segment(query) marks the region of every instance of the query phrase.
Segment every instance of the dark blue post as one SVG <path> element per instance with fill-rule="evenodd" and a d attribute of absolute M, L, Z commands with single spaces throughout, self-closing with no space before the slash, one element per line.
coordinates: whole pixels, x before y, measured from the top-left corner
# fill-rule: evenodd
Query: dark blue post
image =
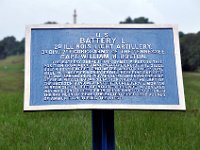
<path fill-rule="evenodd" d="M 92 138 L 93 146 L 92 144 L 93 150 L 115 150 L 115 143 L 114 126 L 114 110 L 92 110 Z"/>

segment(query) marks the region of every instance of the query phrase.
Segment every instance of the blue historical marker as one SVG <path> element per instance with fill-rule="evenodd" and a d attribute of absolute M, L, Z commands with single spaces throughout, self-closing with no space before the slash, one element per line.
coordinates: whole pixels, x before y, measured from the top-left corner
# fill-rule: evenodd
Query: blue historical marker
<path fill-rule="evenodd" d="M 183 87 L 178 34 L 176 27 L 172 26 L 144 25 L 124 25 L 106 26 L 66 25 L 55 25 L 51 26 L 47 25 L 39 26 L 28 26 L 26 34 L 26 49 L 25 78 L 25 95 L 24 110 L 44 110 L 67 109 L 156 109 L 185 110 L 184 92 Z"/>
<path fill-rule="evenodd" d="M 114 109 L 136 109 L 171 110 L 186 110 L 185 103 L 182 76 L 178 35 L 177 28 L 173 26 L 149 25 L 125 25 L 103 26 L 73 25 L 42 25 L 38 26 L 28 26 L 26 33 L 25 78 L 24 111 L 39 110 L 53 110 L 76 109 L 92 109 L 93 146 L 93 150 L 115 150 L 114 121 Z"/>

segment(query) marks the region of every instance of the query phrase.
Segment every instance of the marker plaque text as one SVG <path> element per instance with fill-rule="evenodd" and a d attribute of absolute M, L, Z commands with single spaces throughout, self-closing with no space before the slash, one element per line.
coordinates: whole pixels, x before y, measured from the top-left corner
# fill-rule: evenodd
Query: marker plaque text
<path fill-rule="evenodd" d="M 51 26 L 45 25 L 40 26 L 28 26 L 26 34 L 26 52 L 25 85 L 24 110 L 43 110 L 66 109 L 158 109 L 185 110 L 185 105 L 182 77 L 178 36 L 177 29 L 173 26 L 139 25 L 94 26 L 80 25 L 55 25 Z"/>

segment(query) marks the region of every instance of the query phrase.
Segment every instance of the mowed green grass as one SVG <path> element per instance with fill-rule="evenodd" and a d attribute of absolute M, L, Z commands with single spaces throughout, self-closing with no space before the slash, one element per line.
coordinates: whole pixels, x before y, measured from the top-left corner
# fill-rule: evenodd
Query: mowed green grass
<path fill-rule="evenodd" d="M 14 56 L 4 60 L 0 60 L 0 149 L 5 150 L 19 150 L 64 150 L 85 150 L 92 149 L 91 111 L 53 111 L 31 112 L 23 112 L 23 94 L 24 58 L 23 56 Z M 200 149 L 200 74 L 196 73 L 184 73 L 184 85 L 186 98 L 187 112 L 169 111 L 115 111 L 115 122 L 116 144 L 116 150 L 130 150 L 134 149 L 139 150 L 196 150 Z"/>

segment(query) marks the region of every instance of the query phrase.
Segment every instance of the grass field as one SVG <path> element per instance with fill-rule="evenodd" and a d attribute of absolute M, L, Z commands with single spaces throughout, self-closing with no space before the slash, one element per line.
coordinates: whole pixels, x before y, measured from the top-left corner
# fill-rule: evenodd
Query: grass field
<path fill-rule="evenodd" d="M 92 142 L 91 141 L 91 111 L 54 111 L 32 112 L 23 112 L 23 63 L 24 59 L 23 56 L 14 56 L 4 60 L 0 60 L 0 150 L 64 150 L 86 150 L 91 149 Z M 186 98 L 187 112 L 169 111 L 115 111 L 115 122 L 116 144 L 116 149 L 119 150 L 170 150 L 196 150 L 200 149 L 200 74 L 196 73 L 184 73 L 184 85 Z"/>

